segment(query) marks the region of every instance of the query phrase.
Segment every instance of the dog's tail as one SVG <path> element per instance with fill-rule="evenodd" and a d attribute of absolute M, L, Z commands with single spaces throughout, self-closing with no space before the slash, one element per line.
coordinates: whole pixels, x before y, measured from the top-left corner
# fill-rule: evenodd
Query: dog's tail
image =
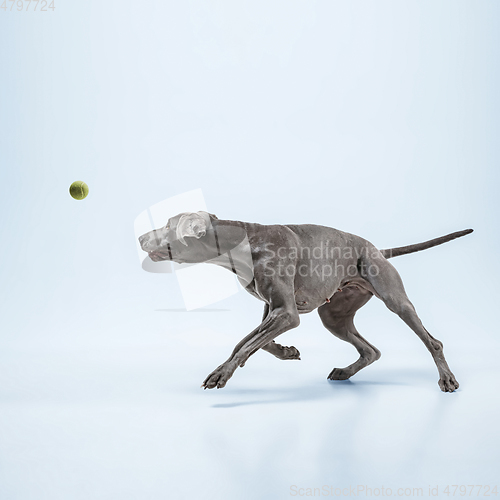
<path fill-rule="evenodd" d="M 399 256 L 420 251 L 445 243 L 457 238 L 464 236 L 473 232 L 473 228 L 460 231 L 456 232 L 437 238 L 421 243 L 411 245 L 402 247 L 381 250 L 381 252 L 386 259 Z"/>

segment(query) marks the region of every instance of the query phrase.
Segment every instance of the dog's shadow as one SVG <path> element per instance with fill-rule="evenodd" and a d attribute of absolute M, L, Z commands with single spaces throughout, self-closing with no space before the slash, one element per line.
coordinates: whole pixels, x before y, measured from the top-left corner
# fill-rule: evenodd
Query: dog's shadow
<path fill-rule="evenodd" d="M 243 400 L 225 403 L 218 403 L 210 406 L 213 408 L 231 408 L 243 406 L 274 404 L 304 402 L 317 401 L 334 397 L 344 397 L 349 394 L 360 396 L 368 396 L 374 392 L 370 389 L 376 386 L 406 386 L 411 385 L 407 382 L 394 380 L 389 381 L 385 380 L 371 381 L 363 380 L 357 381 L 353 380 L 337 381 L 331 381 L 327 380 L 326 383 L 296 387 L 280 388 L 258 389 L 241 389 L 229 392 L 228 395 L 233 399 L 239 396 L 248 400 Z M 272 396 L 268 399 L 263 399 L 249 400 L 247 396 L 256 395 L 267 395 Z M 397 375 L 393 378 L 397 379 Z"/>

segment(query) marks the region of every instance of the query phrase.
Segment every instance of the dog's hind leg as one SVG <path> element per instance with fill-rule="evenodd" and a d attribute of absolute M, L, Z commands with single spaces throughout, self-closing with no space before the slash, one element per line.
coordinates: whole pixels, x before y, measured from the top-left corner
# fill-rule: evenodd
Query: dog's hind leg
<path fill-rule="evenodd" d="M 263 350 L 268 352 L 278 358 L 278 359 L 285 360 L 295 359 L 300 360 L 300 353 L 296 347 L 292 346 L 283 346 L 277 343 L 273 339 L 273 341 L 266 345 L 261 348 Z M 264 310 L 263 320 L 266 318 L 269 312 L 269 306 L 266 302 Z"/>
<path fill-rule="evenodd" d="M 439 372 L 439 377 L 438 385 L 443 392 L 454 392 L 459 386 L 446 361 L 443 351 L 443 344 L 429 333 L 423 325 L 413 305 L 406 294 L 402 280 L 394 266 L 383 257 L 381 253 L 374 249 L 372 255 L 367 255 L 360 260 L 360 271 L 364 278 L 371 284 L 378 295 L 390 310 L 395 313 L 415 332 L 425 345 L 431 354 Z"/>
<path fill-rule="evenodd" d="M 328 376 L 329 380 L 344 380 L 348 379 L 360 370 L 380 358 L 381 354 L 379 350 L 367 341 L 359 334 L 354 325 L 353 319 L 357 310 L 369 301 L 372 296 L 371 292 L 357 285 L 348 285 L 343 286 L 341 291 L 336 292 L 329 303 L 322 305 L 318 310 L 319 315 L 325 327 L 333 334 L 342 340 L 350 343 L 356 348 L 360 355 L 359 359 L 352 364 L 344 368 L 334 368 Z"/>

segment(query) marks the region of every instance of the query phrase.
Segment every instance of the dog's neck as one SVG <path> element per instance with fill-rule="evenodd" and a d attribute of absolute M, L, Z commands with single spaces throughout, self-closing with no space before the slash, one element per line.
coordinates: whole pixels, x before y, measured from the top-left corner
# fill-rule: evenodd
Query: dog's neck
<path fill-rule="evenodd" d="M 248 239 L 246 226 L 243 222 L 222 220 L 212 220 L 212 226 L 218 257 L 209 261 L 209 262 L 220 266 L 236 274 L 243 286 L 246 286 L 253 281 L 253 263 L 251 249 Z"/>

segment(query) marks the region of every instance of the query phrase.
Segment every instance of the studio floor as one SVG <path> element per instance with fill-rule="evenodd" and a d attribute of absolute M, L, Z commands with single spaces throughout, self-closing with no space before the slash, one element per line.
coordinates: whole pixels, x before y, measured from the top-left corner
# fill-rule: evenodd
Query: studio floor
<path fill-rule="evenodd" d="M 395 332 L 374 331 L 371 339 L 382 351 L 382 359 L 345 382 L 327 382 L 326 377 L 332 368 L 355 361 L 355 349 L 330 336 L 312 315 L 305 316 L 299 328 L 282 336 L 282 343 L 300 348 L 302 361 L 281 361 L 260 350 L 238 371 L 223 390 L 203 390 L 199 387 L 207 374 L 224 361 L 240 338 L 241 311 L 223 306 L 188 312 L 178 309 L 131 308 L 112 311 L 98 322 L 70 323 L 70 315 L 51 331 L 43 328 L 27 340 L 12 341 L 2 349 L 0 380 L 0 439 L 2 444 L 0 478 L 3 500 L 26 499 L 158 499 L 283 498 L 307 496 L 335 496 L 337 487 L 364 495 L 374 488 L 389 488 L 394 496 L 429 496 L 429 489 L 438 487 L 440 497 L 447 485 L 493 485 L 498 477 L 498 398 L 495 392 L 500 380 L 494 353 L 499 346 L 485 348 L 459 332 L 444 344 L 448 360 L 461 385 L 455 394 L 442 394 L 437 385 L 437 373 L 428 352 L 402 323 Z"/>

